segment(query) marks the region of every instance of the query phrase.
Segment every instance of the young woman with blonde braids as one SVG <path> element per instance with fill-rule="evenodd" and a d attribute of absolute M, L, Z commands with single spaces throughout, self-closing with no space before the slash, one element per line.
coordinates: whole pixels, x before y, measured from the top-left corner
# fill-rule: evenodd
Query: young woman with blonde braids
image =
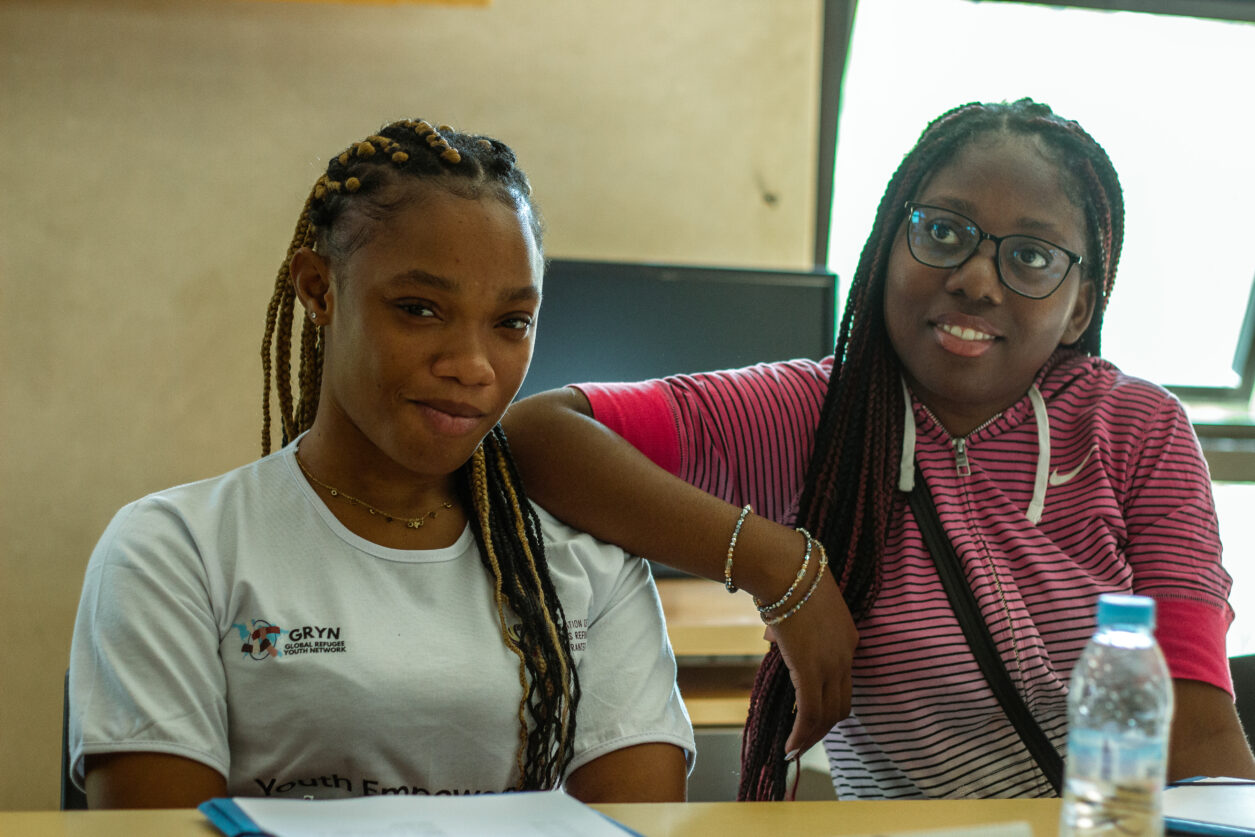
<path fill-rule="evenodd" d="M 149 495 L 119 511 L 89 562 L 73 643 L 70 674 L 72 773 L 94 807 L 179 807 L 222 795 L 300 798 L 385 794 L 462 794 L 559 787 L 586 801 L 683 800 L 692 732 L 679 695 L 656 594 L 644 563 L 566 526 L 526 501 L 499 420 L 530 364 L 542 279 L 541 230 L 526 178 L 510 149 L 498 141 L 408 120 L 391 124 L 334 158 L 313 188 L 278 276 L 265 323 L 262 459 L 219 477 Z M 280 407 L 282 449 L 270 453 L 272 384 Z M 291 392 L 292 329 L 301 319 L 297 398 Z"/>
<path fill-rule="evenodd" d="M 852 712 L 823 737 L 839 797 L 1036 796 L 1055 792 L 982 676 L 945 593 L 908 496 L 928 491 L 1017 693 L 1052 746 L 1064 749 L 1068 677 L 1091 631 L 1099 593 L 1132 591 L 1156 598 L 1161 643 L 1175 683 L 1176 712 L 1168 761 L 1171 779 L 1203 774 L 1255 777 L 1255 764 L 1234 710 L 1224 643 L 1231 613 L 1206 465 L 1181 405 L 1160 387 L 1126 376 L 1098 357 L 1102 320 L 1120 258 L 1124 221 L 1121 186 L 1106 152 L 1079 126 L 1036 102 L 956 107 L 931 123 L 889 181 L 852 282 L 834 356 L 633 384 L 587 385 L 541 394 L 514 406 L 504 422 L 533 495 L 567 520 L 633 552 L 720 578 L 735 527 L 732 580 L 778 571 L 775 587 L 756 592 L 766 603 L 785 602 L 771 619 L 793 612 L 816 569 L 799 567 L 804 527 L 825 546 L 845 599 L 813 599 L 773 629 L 779 642 L 759 670 L 746 730 L 740 793 L 746 798 L 779 798 L 786 790 L 785 756 L 815 740 L 813 718 L 839 713 L 852 694 Z M 823 632 L 812 627 L 824 608 L 847 629 Z M 812 713 L 803 725 L 792 717 L 795 705 Z"/>

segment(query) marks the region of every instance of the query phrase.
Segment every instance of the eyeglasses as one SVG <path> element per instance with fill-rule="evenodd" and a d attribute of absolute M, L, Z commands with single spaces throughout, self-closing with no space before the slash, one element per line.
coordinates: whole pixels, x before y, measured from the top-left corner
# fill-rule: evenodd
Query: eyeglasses
<path fill-rule="evenodd" d="M 1081 256 L 1046 240 L 1027 235 L 995 236 L 985 232 L 972 220 L 958 213 L 942 208 L 907 201 L 905 208 L 908 213 L 907 242 L 912 255 L 919 263 L 936 268 L 957 268 L 970 259 L 983 241 L 989 240 L 995 243 L 995 264 L 1000 282 L 1011 291 L 1028 298 L 1042 299 L 1051 295 L 1062 285 L 1072 266 L 1082 262 Z"/>

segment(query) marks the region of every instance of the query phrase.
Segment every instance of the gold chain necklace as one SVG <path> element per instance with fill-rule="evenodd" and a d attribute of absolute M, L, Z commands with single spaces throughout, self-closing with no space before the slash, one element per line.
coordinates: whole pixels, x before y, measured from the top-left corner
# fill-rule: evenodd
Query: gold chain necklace
<path fill-rule="evenodd" d="M 334 497 L 339 497 L 353 505 L 362 507 L 372 515 L 382 517 L 389 523 L 395 520 L 405 521 L 407 528 L 418 529 L 423 527 L 427 519 L 435 518 L 439 511 L 451 509 L 452 505 L 449 501 L 442 502 L 438 508 L 417 517 L 410 518 L 400 515 L 394 515 L 379 509 L 359 499 L 341 491 L 313 476 L 303 463 L 297 451 L 294 455 L 299 468 L 309 480 L 328 491 Z"/>

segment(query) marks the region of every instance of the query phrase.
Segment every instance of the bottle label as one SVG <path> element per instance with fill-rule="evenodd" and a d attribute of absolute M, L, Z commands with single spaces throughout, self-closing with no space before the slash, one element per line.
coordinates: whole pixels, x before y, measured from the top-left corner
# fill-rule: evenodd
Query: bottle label
<path fill-rule="evenodd" d="M 1134 732 L 1119 733 L 1101 730 L 1073 729 L 1068 733 L 1068 775 L 1118 783 L 1127 781 L 1148 780 L 1163 781 L 1166 765 L 1166 742 L 1162 739 L 1150 737 Z"/>

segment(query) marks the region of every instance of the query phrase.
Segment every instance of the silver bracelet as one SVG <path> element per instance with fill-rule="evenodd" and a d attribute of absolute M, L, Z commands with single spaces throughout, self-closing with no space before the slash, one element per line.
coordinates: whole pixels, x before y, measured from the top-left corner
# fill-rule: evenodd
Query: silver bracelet
<path fill-rule="evenodd" d="M 800 527 L 796 529 L 806 537 L 806 549 L 801 566 L 792 584 L 780 599 L 769 605 L 764 605 L 755 597 L 755 603 L 760 614 L 765 614 L 778 609 L 786 604 L 806 575 L 815 542 L 810 534 L 806 529 Z"/>
<path fill-rule="evenodd" d="M 772 626 L 779 624 L 796 613 L 808 600 L 818 587 L 826 571 L 828 563 L 828 557 L 822 543 L 819 543 L 820 555 L 819 569 L 812 584 L 800 601 L 787 611 L 779 616 L 763 620 L 765 625 Z"/>
<path fill-rule="evenodd" d="M 739 589 L 732 580 L 733 555 L 742 526 L 747 516 L 752 512 L 751 504 L 746 504 L 741 510 L 733 531 L 727 551 L 724 570 L 724 579 L 725 589 L 730 593 L 736 593 Z"/>

